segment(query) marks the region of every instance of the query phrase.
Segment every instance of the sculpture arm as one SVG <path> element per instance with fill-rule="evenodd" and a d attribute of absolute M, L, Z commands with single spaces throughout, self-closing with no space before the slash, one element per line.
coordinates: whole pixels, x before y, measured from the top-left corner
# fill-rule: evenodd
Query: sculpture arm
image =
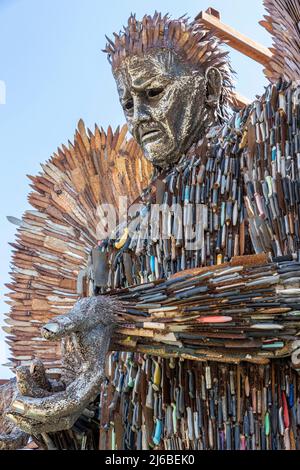
<path fill-rule="evenodd" d="M 299 332 L 300 322 L 294 311 L 295 296 L 300 295 L 297 289 L 290 289 L 298 282 L 294 275 L 300 271 L 298 263 L 268 263 L 265 255 L 239 258 L 225 265 L 202 268 L 179 273 L 168 281 L 160 280 L 153 284 L 141 286 L 138 291 L 129 289 L 117 291 L 116 296 L 99 296 L 80 300 L 67 316 L 58 317 L 44 327 L 43 334 L 50 339 L 64 338 L 66 362 L 73 368 L 73 378 L 67 383 L 64 391 L 38 398 L 30 398 L 19 395 L 13 404 L 14 418 L 22 429 L 30 429 L 31 420 L 38 422 L 41 430 L 53 429 L 60 418 L 73 417 L 64 423 L 71 426 L 75 419 L 98 394 L 103 376 L 104 364 L 114 326 L 118 326 L 119 320 L 118 316 L 127 318 L 124 330 L 118 328 L 118 334 L 130 335 L 134 350 L 150 354 L 155 350 L 158 355 L 181 356 L 188 359 L 203 360 L 203 357 L 224 362 L 238 362 L 244 360 L 266 364 L 270 358 L 284 356 L 293 352 L 291 342 L 285 337 L 292 334 L 291 326 Z M 168 295 L 168 305 L 173 305 L 173 309 L 159 309 L 156 319 L 151 305 L 144 309 L 144 323 L 141 318 L 140 304 L 144 295 L 148 298 L 157 290 Z M 130 309 L 122 299 L 131 295 L 132 299 Z M 217 349 L 208 339 L 215 335 L 218 339 Z M 271 302 L 270 308 L 265 299 L 266 288 Z M 126 343 L 119 343 L 118 348 L 126 350 Z M 230 335 L 230 324 L 234 327 L 234 334 Z"/>

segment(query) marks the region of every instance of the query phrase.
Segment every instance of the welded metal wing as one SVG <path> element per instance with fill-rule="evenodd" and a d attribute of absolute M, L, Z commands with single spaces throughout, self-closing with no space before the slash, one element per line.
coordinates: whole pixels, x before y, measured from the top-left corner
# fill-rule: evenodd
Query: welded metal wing
<path fill-rule="evenodd" d="M 272 35 L 273 41 L 273 46 L 271 49 L 273 56 L 264 71 L 267 77 L 273 82 L 282 77 L 287 80 L 297 80 L 300 76 L 300 0 L 262 0 L 267 11 L 267 15 L 264 16 L 264 20 L 259 23 Z"/>
<path fill-rule="evenodd" d="M 11 353 L 10 366 L 29 364 L 35 356 L 43 360 L 46 366 L 52 368 L 60 365 L 60 347 L 58 343 L 45 342 L 41 336 L 40 327 L 54 315 L 67 313 L 78 298 L 77 291 L 77 276 L 79 271 L 86 267 L 90 249 L 96 245 L 98 240 L 97 228 L 101 215 L 100 204 L 111 204 L 117 208 L 119 196 L 128 196 L 128 203 L 132 203 L 148 183 L 150 178 L 151 166 L 144 158 L 139 147 L 133 139 L 126 140 L 127 129 L 125 125 L 113 132 L 111 128 L 106 132 L 96 126 L 94 133 L 87 129 L 81 120 L 75 134 L 74 142 L 60 148 L 42 167 L 42 171 L 36 176 L 30 176 L 32 191 L 29 195 L 29 201 L 34 209 L 26 211 L 18 225 L 16 239 L 12 244 L 13 249 L 11 281 L 8 285 L 10 311 L 7 315 L 5 329 Z"/>

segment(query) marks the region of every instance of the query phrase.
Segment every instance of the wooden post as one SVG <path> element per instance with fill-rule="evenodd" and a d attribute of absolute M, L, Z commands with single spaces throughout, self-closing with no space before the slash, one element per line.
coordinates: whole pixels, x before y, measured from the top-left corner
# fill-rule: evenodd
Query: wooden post
<path fill-rule="evenodd" d="M 239 93 L 237 92 L 232 92 L 232 96 L 231 100 L 232 102 L 232 106 L 235 108 L 241 109 L 250 104 L 251 104 L 251 102 L 250 100 Z"/>
<path fill-rule="evenodd" d="M 206 11 L 206 13 L 215 17 L 220 20 L 220 12 L 211 7 L 209 7 Z"/>
<path fill-rule="evenodd" d="M 221 17 L 220 12 L 211 7 L 204 12 L 201 11 L 195 18 L 196 21 L 199 20 L 209 29 L 213 29 L 215 36 L 224 41 L 231 47 L 261 64 L 266 67 L 272 57 L 272 52 L 267 48 L 243 35 L 233 28 L 221 22 Z M 251 101 L 244 97 L 237 92 L 232 92 L 232 107 L 234 108 L 241 109 L 249 104 Z"/>
<path fill-rule="evenodd" d="M 215 35 L 221 39 L 226 41 L 228 45 L 263 65 L 267 66 L 272 56 L 272 52 L 267 47 L 263 46 L 257 42 L 250 39 L 230 26 L 225 24 L 220 21 L 220 14 L 216 9 L 210 8 L 204 12 L 200 12 L 196 17 L 195 20 L 201 20 L 207 28 L 214 30 Z"/>

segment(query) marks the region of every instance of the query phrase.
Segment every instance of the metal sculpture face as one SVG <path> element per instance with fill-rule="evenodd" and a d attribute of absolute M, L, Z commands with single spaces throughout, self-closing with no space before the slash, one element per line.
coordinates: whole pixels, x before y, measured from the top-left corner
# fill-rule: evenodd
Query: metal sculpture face
<path fill-rule="evenodd" d="M 180 157 L 196 142 L 203 136 L 208 126 L 212 124 L 220 98 L 222 78 L 220 72 L 214 68 L 208 69 L 205 73 L 184 62 L 176 53 L 170 50 L 154 50 L 142 56 L 133 56 L 125 58 L 120 67 L 114 72 L 121 104 L 125 114 L 130 132 L 142 148 L 147 159 L 156 166 L 164 168 L 177 162 Z"/>

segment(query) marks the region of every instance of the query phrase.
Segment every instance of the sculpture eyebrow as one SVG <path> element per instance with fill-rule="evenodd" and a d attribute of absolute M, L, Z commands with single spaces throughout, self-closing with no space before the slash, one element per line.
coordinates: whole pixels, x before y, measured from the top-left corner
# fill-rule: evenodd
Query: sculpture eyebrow
<path fill-rule="evenodd" d="M 156 77 L 152 77 L 154 78 L 149 79 L 145 82 L 144 82 L 140 85 L 136 85 L 132 84 L 131 89 L 132 90 L 136 92 L 141 92 L 143 91 L 150 86 L 155 83 L 156 79 L 157 81 Z M 124 91 L 124 92 L 121 97 L 121 101 L 124 102 L 129 101 L 127 100 L 131 99 L 131 94 L 127 87 Z M 157 82 L 156 87 L 159 87 L 159 85 Z M 165 84 L 165 80 L 163 80 L 163 84 Z"/>
<path fill-rule="evenodd" d="M 131 89 L 130 91 L 127 86 L 126 89 L 125 87 L 123 94 L 122 92 L 121 101 L 124 102 L 129 101 L 127 100 L 131 98 L 131 90 L 138 92 L 144 91 L 150 84 L 154 82 L 155 78 L 151 78 L 144 82 L 140 85 L 136 85 L 132 84 Z"/>
<path fill-rule="evenodd" d="M 157 78 L 156 77 L 152 77 L 154 78 L 151 78 L 139 85 L 133 83 L 132 85 L 132 89 L 137 92 L 145 90 L 148 87 L 152 84 L 156 82 Z M 162 81 L 162 83 L 165 83 L 167 80 L 165 77 Z M 157 88 L 159 86 L 158 82 L 157 84 Z"/>

